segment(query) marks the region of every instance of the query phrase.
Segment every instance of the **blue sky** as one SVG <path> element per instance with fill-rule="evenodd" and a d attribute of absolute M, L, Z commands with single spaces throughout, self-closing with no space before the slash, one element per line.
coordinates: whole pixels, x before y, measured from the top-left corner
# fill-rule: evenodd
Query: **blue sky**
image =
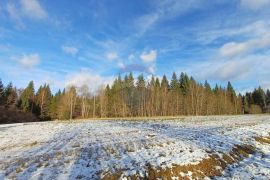
<path fill-rule="evenodd" d="M 170 78 L 173 71 L 177 73 L 186 72 L 200 81 L 209 80 L 211 84 L 218 83 L 224 85 L 230 80 L 234 85 L 238 92 L 251 90 L 259 85 L 265 88 L 270 88 L 270 0 L 165 0 L 81 0 L 73 1 L 59 0 L 55 1 L 49 0 L 0 0 L 0 77 L 5 84 L 11 81 L 18 87 L 25 87 L 30 80 L 34 80 L 36 87 L 44 83 L 49 83 L 54 91 L 71 84 L 79 86 L 87 83 L 93 91 L 105 83 L 110 83 L 117 74 L 132 71 L 136 73 L 144 72 L 146 76 L 152 74 L 161 77 L 164 73 Z"/>

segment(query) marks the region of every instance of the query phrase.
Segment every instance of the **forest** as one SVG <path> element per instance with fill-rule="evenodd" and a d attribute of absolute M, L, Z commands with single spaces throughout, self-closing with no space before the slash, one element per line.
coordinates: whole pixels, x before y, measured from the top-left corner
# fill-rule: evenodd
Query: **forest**
<path fill-rule="evenodd" d="M 34 82 L 30 81 L 27 87 L 23 89 L 17 89 L 11 82 L 5 86 L 0 79 L 0 107 L 2 107 L 2 111 L 13 109 L 21 112 L 30 113 L 36 116 L 39 121 L 60 119 L 93 118 L 140 117 L 168 116 L 213 115 L 246 114 L 256 114 L 269 112 L 270 102 L 270 90 L 264 91 L 261 87 L 255 88 L 253 92 L 248 92 L 243 95 L 236 93 L 231 83 L 229 81 L 226 87 L 216 86 L 212 88 L 206 80 L 204 83 L 197 82 L 194 78 L 189 76 L 185 73 L 181 73 L 179 76 L 174 72 L 170 80 L 164 75 L 161 79 L 152 76 L 151 80 L 147 81 L 143 74 L 139 75 L 135 81 L 132 72 L 123 76 L 118 76 L 111 85 L 107 85 L 101 88 L 95 93 L 90 93 L 89 88 L 92 84 L 87 84 L 80 87 L 71 86 L 52 94 L 49 84 L 45 84 L 41 86 L 35 92 Z M 2 118 L 1 123 L 5 123 L 5 119 Z"/>

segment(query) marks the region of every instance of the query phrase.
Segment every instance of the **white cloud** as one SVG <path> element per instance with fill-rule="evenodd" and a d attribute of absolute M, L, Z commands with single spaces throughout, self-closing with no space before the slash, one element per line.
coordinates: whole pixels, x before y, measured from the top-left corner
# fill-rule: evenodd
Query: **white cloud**
<path fill-rule="evenodd" d="M 85 69 L 78 72 L 68 74 L 66 78 L 65 85 L 66 87 L 72 85 L 78 87 L 80 87 L 86 84 L 91 91 L 93 93 L 94 93 L 101 87 L 102 87 L 107 84 L 111 84 L 112 83 L 114 78 L 112 77 L 103 77 L 100 75 L 90 70 Z"/>
<path fill-rule="evenodd" d="M 130 54 L 128 57 L 128 60 L 131 61 L 135 59 L 135 58 L 134 54 Z"/>
<path fill-rule="evenodd" d="M 180 69 L 179 72 L 183 71 L 193 76 L 197 79 L 202 80 L 210 80 L 215 82 L 218 81 L 222 82 L 231 81 L 239 82 L 239 84 L 249 84 L 254 87 L 254 82 L 259 84 L 263 84 L 262 80 L 270 83 L 269 79 L 270 73 L 268 69 L 270 68 L 270 63 L 269 59 L 270 51 L 268 51 L 263 54 L 256 54 L 238 57 L 230 59 L 222 59 L 217 61 L 216 59 L 195 63 L 191 63 L 187 65 L 184 69 Z"/>
<path fill-rule="evenodd" d="M 247 8 L 253 10 L 257 10 L 265 7 L 269 5 L 270 5 L 270 0 L 241 0 L 241 6 L 245 8 Z"/>
<path fill-rule="evenodd" d="M 24 14 L 25 15 L 31 18 L 36 19 L 43 19 L 47 17 L 47 13 L 46 12 L 42 7 L 38 1 L 39 0 L 20 0 L 21 5 L 22 7 L 22 11 Z"/>
<path fill-rule="evenodd" d="M 108 60 L 114 60 L 118 58 L 118 54 L 115 52 L 110 52 L 109 54 L 108 52 L 106 56 Z"/>
<path fill-rule="evenodd" d="M 73 55 L 73 56 L 77 54 L 78 50 L 76 47 L 68 46 L 62 46 L 62 51 L 66 53 L 67 54 Z"/>
<path fill-rule="evenodd" d="M 253 62 L 251 61 L 243 60 L 245 61 L 239 61 L 236 60 L 232 61 L 226 62 L 219 67 L 213 72 L 215 73 L 210 74 L 211 76 L 219 80 L 227 81 L 229 80 L 240 79 L 244 78 L 249 74 L 252 69 Z"/>
<path fill-rule="evenodd" d="M 39 3 L 38 0 L 20 0 L 20 3 L 15 5 L 16 4 L 11 3 L 7 3 L 6 10 L 10 18 L 16 23 L 16 27 L 20 29 L 26 28 L 25 27 L 25 26 L 22 19 L 26 17 L 38 20 L 40 20 L 44 19 L 48 17 L 47 13 L 42 7 Z"/>
<path fill-rule="evenodd" d="M 15 21 L 16 25 L 17 28 L 21 29 L 25 27 L 25 26 L 22 21 L 20 14 L 18 10 L 15 6 L 14 4 L 8 3 L 6 8 L 9 15 L 11 19 Z"/>
<path fill-rule="evenodd" d="M 238 55 L 245 52 L 249 49 L 249 47 L 247 43 L 240 43 L 230 42 L 225 44 L 220 48 L 220 52 L 222 56 L 233 56 Z"/>
<path fill-rule="evenodd" d="M 165 20 L 173 18 L 179 16 L 188 12 L 193 9 L 204 7 L 206 7 L 202 5 L 205 3 L 204 0 L 188 0 L 190 1 L 182 0 L 165 0 L 167 1 L 159 0 L 155 0 L 157 1 L 153 1 L 153 12 L 144 15 L 140 17 L 135 21 L 135 25 L 139 30 L 138 35 L 141 36 L 152 27 L 159 22 Z"/>
<path fill-rule="evenodd" d="M 40 61 L 40 58 L 39 54 L 35 53 L 36 54 L 23 55 L 23 57 L 19 60 L 20 64 L 21 64 L 26 67 L 32 67 L 38 65 Z"/>
<path fill-rule="evenodd" d="M 143 52 L 140 56 L 141 59 L 145 62 L 155 62 L 157 57 L 157 50 L 150 50 L 150 52 L 149 53 Z"/>
<path fill-rule="evenodd" d="M 124 69 L 125 67 L 124 63 L 122 62 L 118 62 L 118 66 L 120 69 Z"/>
<path fill-rule="evenodd" d="M 234 42 L 227 43 L 223 45 L 220 49 L 220 54 L 225 57 L 235 56 L 247 53 L 248 52 L 264 48 L 270 46 L 270 33 L 268 33 L 259 38 L 248 40 L 245 42 L 238 43 Z"/>
<path fill-rule="evenodd" d="M 153 14 L 148 14 L 143 16 L 136 20 L 136 25 L 139 29 L 139 31 L 138 35 L 140 36 L 142 35 L 150 28 L 159 20 L 160 16 L 158 13 L 151 13 Z"/>

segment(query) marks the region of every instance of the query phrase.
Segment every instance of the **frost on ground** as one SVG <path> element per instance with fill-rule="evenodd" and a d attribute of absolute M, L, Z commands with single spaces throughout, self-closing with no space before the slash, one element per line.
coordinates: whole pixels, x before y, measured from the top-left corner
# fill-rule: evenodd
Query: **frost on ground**
<path fill-rule="evenodd" d="M 151 120 L 139 121 L 107 120 L 63 122 L 51 122 L 16 124 L 0 125 L 0 179 L 127 179 L 132 178 L 139 179 L 143 178 L 154 179 L 165 177 L 169 179 L 190 179 L 194 178 L 235 179 L 268 179 L 270 175 L 270 116 L 220 116 L 198 117 L 188 117 L 171 120 Z"/>

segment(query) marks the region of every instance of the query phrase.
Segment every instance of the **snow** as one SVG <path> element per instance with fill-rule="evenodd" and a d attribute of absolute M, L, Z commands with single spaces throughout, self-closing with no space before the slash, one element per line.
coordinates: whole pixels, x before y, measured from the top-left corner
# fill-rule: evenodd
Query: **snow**
<path fill-rule="evenodd" d="M 60 122 L 56 121 L 50 122 L 31 123 L 0 125 L 0 179 L 77 179 L 99 179 L 103 177 L 108 173 L 117 173 L 120 169 L 126 177 L 137 173 L 144 175 L 147 171 L 147 165 L 164 168 L 176 165 L 198 164 L 203 159 L 209 157 L 209 152 L 214 152 L 220 154 L 225 153 L 229 153 L 235 145 L 249 144 L 257 148 L 256 153 L 238 163 L 231 165 L 225 169 L 223 177 L 216 177 L 216 179 L 226 179 L 229 177 L 233 179 L 248 179 L 252 178 L 265 179 L 270 176 L 270 144 L 263 144 L 254 140 L 254 137 L 265 137 L 270 135 L 270 116 L 264 115 L 255 115 L 251 116 L 218 116 L 184 117 L 172 120 L 161 119 L 159 120 L 125 120 L 84 120 L 69 122 Z M 187 174 L 191 177 L 192 171 Z"/>

